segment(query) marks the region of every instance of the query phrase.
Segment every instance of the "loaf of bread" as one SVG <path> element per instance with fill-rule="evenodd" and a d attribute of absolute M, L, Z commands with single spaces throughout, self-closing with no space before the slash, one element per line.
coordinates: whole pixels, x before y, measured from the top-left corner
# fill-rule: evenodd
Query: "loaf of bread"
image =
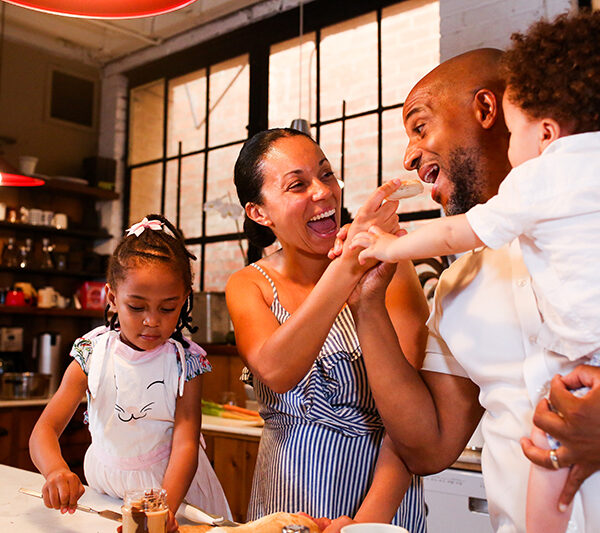
<path fill-rule="evenodd" d="M 302 525 L 308 527 L 310 533 L 321 533 L 320 528 L 310 519 L 301 515 L 281 512 L 268 515 L 256 520 L 237 527 L 216 527 L 205 525 L 197 525 L 191 526 L 187 525 L 179 527 L 179 533 L 202 533 L 206 532 L 213 533 L 281 533 L 283 527 L 290 525 Z"/>
<path fill-rule="evenodd" d="M 422 182 L 418 179 L 409 179 L 407 180 L 403 180 L 401 184 L 397 190 L 390 194 L 387 198 L 389 200 L 398 200 L 415 196 L 423 192 L 424 188 Z"/>

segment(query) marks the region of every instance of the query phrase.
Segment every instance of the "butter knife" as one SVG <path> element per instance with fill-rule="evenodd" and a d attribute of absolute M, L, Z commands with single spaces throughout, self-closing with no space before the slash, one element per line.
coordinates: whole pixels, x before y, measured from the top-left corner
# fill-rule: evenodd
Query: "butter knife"
<path fill-rule="evenodd" d="M 120 513 L 110 510 L 101 510 L 99 511 L 89 507 L 83 505 L 77 504 L 77 509 L 88 513 L 96 514 L 104 518 L 105 518 L 120 522 L 122 521 L 122 516 Z M 37 491 L 25 488 L 20 488 L 19 492 L 42 499 L 44 498 L 41 493 Z"/>

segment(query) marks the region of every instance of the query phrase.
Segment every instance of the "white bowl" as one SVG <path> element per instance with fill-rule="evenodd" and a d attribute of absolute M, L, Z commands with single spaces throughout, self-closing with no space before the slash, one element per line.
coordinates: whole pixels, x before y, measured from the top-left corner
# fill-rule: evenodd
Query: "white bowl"
<path fill-rule="evenodd" d="M 348 525 L 341 528 L 341 533 L 409 533 L 409 531 L 402 527 L 389 524 L 377 523 L 359 523 L 357 524 Z"/>

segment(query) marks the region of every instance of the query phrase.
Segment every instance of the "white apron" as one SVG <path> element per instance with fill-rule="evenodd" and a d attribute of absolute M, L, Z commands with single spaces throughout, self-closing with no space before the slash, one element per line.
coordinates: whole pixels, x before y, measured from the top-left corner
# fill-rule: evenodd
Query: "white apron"
<path fill-rule="evenodd" d="M 120 340 L 118 331 L 110 331 L 99 336 L 88 362 L 88 413 L 92 444 L 85 455 L 84 472 L 89 486 L 115 497 L 123 498 L 125 490 L 161 486 L 170 455 L 177 395 L 183 393 L 186 371 L 184 351 L 181 344 L 172 339 L 152 351 L 140 352 L 129 347 Z M 184 500 L 216 514 L 230 517 L 229 507 L 219 482 L 201 445 L 196 473 Z M 177 358 L 181 361 L 182 371 L 179 377 Z"/>

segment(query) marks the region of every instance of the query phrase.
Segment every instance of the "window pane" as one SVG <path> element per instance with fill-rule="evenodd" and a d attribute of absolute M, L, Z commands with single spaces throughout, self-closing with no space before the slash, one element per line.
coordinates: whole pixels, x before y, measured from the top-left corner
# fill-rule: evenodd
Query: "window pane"
<path fill-rule="evenodd" d="M 320 48 L 321 58 L 321 86 L 320 91 L 321 119 L 324 120 L 341 116 L 342 108 L 342 101 L 346 99 L 346 113 L 351 114 L 377 107 L 378 82 L 377 59 L 377 31 L 376 14 L 372 13 L 326 28 L 322 32 Z"/>
<path fill-rule="evenodd" d="M 163 125 L 164 85 L 163 80 L 155 82 L 133 89 L 130 94 L 129 129 L 129 164 L 135 164 L 160 158 L 163 154 L 162 148 L 163 142 Z"/>
<path fill-rule="evenodd" d="M 204 153 L 185 157 L 181 161 L 180 220 L 179 225 L 187 239 L 201 236 L 202 230 L 202 208 L 203 202 L 202 193 L 204 158 Z M 177 213 L 176 205 L 177 195 L 177 161 L 170 161 L 167 165 L 167 194 L 165 204 L 165 214 L 175 225 Z"/>
<path fill-rule="evenodd" d="M 344 155 L 344 175 L 343 204 L 354 218 L 357 211 L 377 185 L 377 115 L 371 115 L 351 120 L 346 121 Z M 335 123 L 321 127 L 321 147 L 328 158 L 337 176 L 341 178 L 341 123 Z"/>
<path fill-rule="evenodd" d="M 247 253 L 247 243 L 244 239 L 241 244 L 244 251 L 240 250 L 240 243 L 237 241 L 229 241 L 214 243 L 210 243 L 205 246 L 205 264 L 204 291 L 224 291 L 226 283 L 230 275 L 239 270 L 245 266 L 245 257 Z"/>
<path fill-rule="evenodd" d="M 383 113 L 382 150 L 382 173 L 384 182 L 396 177 L 404 179 L 418 179 L 417 171 L 407 171 L 403 165 L 405 151 L 408 144 L 408 139 L 403 125 L 402 116 L 402 108 L 391 110 Z M 439 209 L 439 205 L 434 202 L 430 197 L 431 189 L 430 185 L 425 184 L 425 192 L 415 197 L 401 200 L 399 206 L 398 212 L 410 212 L 434 209 Z"/>
<path fill-rule="evenodd" d="M 201 149 L 205 147 L 206 103 L 206 69 L 201 70 L 172 80 L 169 84 L 169 108 L 168 115 L 167 150 L 168 156 L 178 155 L 178 142 L 182 141 L 182 153 L 187 153 Z"/>
<path fill-rule="evenodd" d="M 295 38 L 272 46 L 269 61 L 269 127 L 289 127 L 293 119 L 302 118 L 311 123 L 316 119 L 316 58 L 315 33 L 303 35 L 303 43 L 300 50 L 300 38 Z M 299 96 L 301 92 L 302 103 L 299 107 Z M 300 60 L 302 65 L 302 72 L 300 76 Z"/>
<path fill-rule="evenodd" d="M 200 267 L 201 249 L 201 245 L 190 245 L 186 246 L 189 252 L 195 256 L 196 260 L 191 260 L 192 276 L 192 292 L 200 292 Z M 197 323 L 192 325 L 198 325 Z"/>
<path fill-rule="evenodd" d="M 131 178 L 129 216 L 129 225 L 139 221 L 146 215 L 152 213 L 160 213 L 161 199 L 162 173 L 162 164 L 155 164 L 145 167 L 138 168 L 131 171 Z"/>
<path fill-rule="evenodd" d="M 212 207 L 206 210 L 206 235 L 214 235 L 242 232 L 242 218 L 233 214 L 241 211 L 233 180 L 233 173 L 234 165 L 241 148 L 241 144 L 224 148 L 210 151 L 208 155 L 208 174 L 207 197 L 206 201 L 212 203 Z"/>
<path fill-rule="evenodd" d="M 383 105 L 390 105 L 404 101 L 410 90 L 419 79 L 440 63 L 440 29 L 439 2 L 431 0 L 409 0 L 383 10 L 381 30 L 382 36 L 382 99 Z"/>
<path fill-rule="evenodd" d="M 209 121 L 209 145 L 214 146 L 238 140 L 245 140 L 249 134 L 247 130 L 249 107 L 249 76 L 248 55 L 244 55 L 215 65 L 210 68 L 209 105 L 210 112 Z"/>

